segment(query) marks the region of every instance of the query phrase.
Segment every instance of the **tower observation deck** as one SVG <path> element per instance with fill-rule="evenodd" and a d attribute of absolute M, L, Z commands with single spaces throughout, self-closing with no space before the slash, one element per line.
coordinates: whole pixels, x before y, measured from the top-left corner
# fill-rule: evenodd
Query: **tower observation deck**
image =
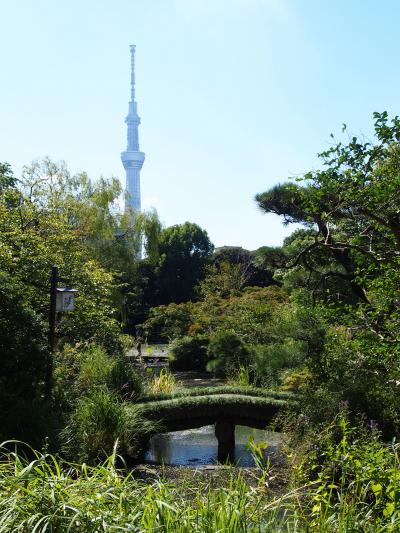
<path fill-rule="evenodd" d="M 138 127 L 140 123 L 140 118 L 137 112 L 137 104 L 135 98 L 135 45 L 130 45 L 131 61 L 131 98 L 129 104 L 129 110 L 125 122 L 127 125 L 127 147 L 125 151 L 121 153 L 121 158 L 126 174 L 126 185 L 127 197 L 125 205 L 125 209 L 133 208 L 134 211 L 141 211 L 140 172 L 146 155 L 140 151 L 139 142 Z"/>

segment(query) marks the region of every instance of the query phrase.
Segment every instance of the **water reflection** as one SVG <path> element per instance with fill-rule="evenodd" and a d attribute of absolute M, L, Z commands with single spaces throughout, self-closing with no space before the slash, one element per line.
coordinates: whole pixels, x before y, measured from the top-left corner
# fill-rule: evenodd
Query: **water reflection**
<path fill-rule="evenodd" d="M 202 465 L 213 464 L 217 462 L 217 440 L 214 434 L 214 425 L 209 425 L 201 428 L 155 435 L 150 442 L 150 447 L 146 455 L 146 461 L 153 463 L 175 465 Z M 255 442 L 267 442 L 269 446 L 266 451 L 267 455 L 273 455 L 280 443 L 280 434 L 268 431 L 258 430 L 243 426 L 236 426 L 235 433 L 235 458 L 240 466 L 253 466 L 254 462 L 251 453 L 245 448 L 250 436 L 254 437 Z"/>

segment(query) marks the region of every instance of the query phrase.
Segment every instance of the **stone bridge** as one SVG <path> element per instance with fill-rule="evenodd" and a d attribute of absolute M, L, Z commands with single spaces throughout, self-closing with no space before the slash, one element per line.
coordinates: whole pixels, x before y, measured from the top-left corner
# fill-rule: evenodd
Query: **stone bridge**
<path fill-rule="evenodd" d="M 240 425 L 263 429 L 270 424 L 279 412 L 290 408 L 294 401 L 292 396 L 288 394 L 266 391 L 259 389 L 228 387 L 220 387 L 188 390 L 179 394 L 164 395 L 158 400 L 154 396 L 134 406 L 146 419 L 160 422 L 161 428 L 156 432 L 168 432 L 196 428 L 215 423 L 215 432 L 218 442 L 218 459 L 222 462 L 234 459 L 235 439 L 235 426 Z"/>

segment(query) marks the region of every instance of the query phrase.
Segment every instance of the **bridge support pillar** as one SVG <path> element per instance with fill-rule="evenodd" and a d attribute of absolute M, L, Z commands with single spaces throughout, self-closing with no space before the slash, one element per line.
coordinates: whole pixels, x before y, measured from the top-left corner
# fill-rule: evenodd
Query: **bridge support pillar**
<path fill-rule="evenodd" d="M 218 441 L 218 461 L 222 463 L 233 462 L 235 458 L 235 425 L 228 422 L 218 422 L 217 420 L 215 427 L 215 435 Z"/>

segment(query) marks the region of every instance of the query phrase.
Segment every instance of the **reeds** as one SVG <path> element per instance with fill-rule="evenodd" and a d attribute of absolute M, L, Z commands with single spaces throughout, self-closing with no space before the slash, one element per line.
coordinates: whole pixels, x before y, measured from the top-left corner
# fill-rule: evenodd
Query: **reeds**
<path fill-rule="evenodd" d="M 176 486 L 161 480 L 146 483 L 116 469 L 116 446 L 110 458 L 96 467 L 66 463 L 45 452 L 37 452 L 16 442 L 2 444 L 0 451 L 0 533 L 98 533 L 103 532 L 216 533 L 291 533 L 394 532 L 399 530 L 400 522 L 396 509 L 386 521 L 384 515 L 376 516 L 368 503 L 357 501 L 352 493 L 325 502 L 319 514 L 307 512 L 308 494 L 313 491 L 313 483 L 294 489 L 278 499 L 269 495 L 267 475 L 261 468 L 258 483 L 250 487 L 236 470 L 231 468 L 227 486 L 214 489 L 211 484 L 186 481 Z"/>

